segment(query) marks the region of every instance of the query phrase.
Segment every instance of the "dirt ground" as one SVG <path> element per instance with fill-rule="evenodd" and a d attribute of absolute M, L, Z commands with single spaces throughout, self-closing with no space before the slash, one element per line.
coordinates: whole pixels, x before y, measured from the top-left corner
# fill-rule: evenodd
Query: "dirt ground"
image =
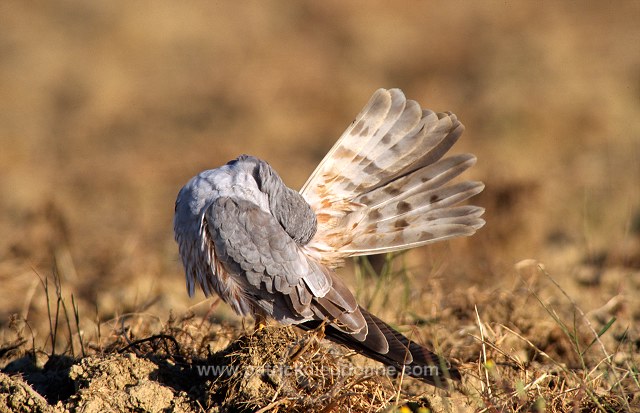
<path fill-rule="evenodd" d="M 0 411 L 355 411 L 640 411 L 640 25 L 639 2 L 381 2 L 230 2 L 65 1 L 7 2 L 0 10 Z M 463 381 L 449 390 L 436 390 L 412 380 L 344 373 L 367 362 L 340 347 L 294 330 L 269 328 L 255 333 L 225 306 L 198 294 L 189 298 L 171 227 L 175 195 L 190 176 L 246 153 L 268 160 L 290 187 L 298 188 L 377 88 L 397 87 L 429 109 L 455 112 L 467 128 L 453 152 L 473 152 L 480 160 L 467 176 L 484 181 L 486 189 L 473 203 L 486 207 L 486 226 L 472 237 L 418 249 L 396 258 L 387 274 L 372 274 L 363 262 L 351 263 L 340 272 L 362 303 L 398 329 L 463 365 Z M 202 375 L 196 366 L 242 367 L 230 375 Z M 276 365 L 297 371 L 251 374 L 248 367 Z M 383 257 L 371 260 L 378 270 Z"/>

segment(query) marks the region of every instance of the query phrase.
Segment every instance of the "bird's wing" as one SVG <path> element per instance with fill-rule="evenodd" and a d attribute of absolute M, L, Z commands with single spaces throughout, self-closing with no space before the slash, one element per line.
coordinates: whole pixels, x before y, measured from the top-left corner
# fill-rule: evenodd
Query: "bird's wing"
<path fill-rule="evenodd" d="M 301 190 L 301 194 L 316 212 L 318 223 L 316 235 L 304 249 L 327 265 L 334 266 L 344 257 L 394 251 L 418 246 L 440 240 L 473 233 L 485 223 L 481 218 L 484 209 L 476 207 L 456 206 L 462 201 L 480 192 L 483 188 L 483 183 L 466 181 L 455 185 L 446 185 L 454 178 L 475 163 L 475 156 L 467 154 L 442 159 L 444 155 L 459 138 L 465 128 L 452 113 L 438 113 L 421 108 L 417 102 L 407 99 L 399 89 L 379 89 L 321 162 Z"/>
<path fill-rule="evenodd" d="M 284 230 L 274 217 L 249 201 L 227 197 L 220 197 L 205 212 L 205 221 L 214 246 L 216 258 L 226 270 L 226 276 L 235 278 L 227 281 L 240 288 L 240 295 L 259 305 L 268 315 L 281 322 L 296 323 L 311 319 L 332 321 L 335 326 L 345 332 L 366 334 L 366 323 L 351 292 L 330 270 L 306 255 Z"/>
<path fill-rule="evenodd" d="M 270 316 L 278 321 L 297 324 L 306 329 L 327 321 L 327 337 L 344 344 L 372 358 L 400 368 L 404 366 L 437 366 L 441 363 L 435 354 L 411 341 L 359 306 L 350 291 L 334 272 L 306 255 L 282 228 L 272 215 L 247 201 L 225 197 L 215 200 L 204 215 L 214 246 L 216 258 L 225 269 L 223 276 L 234 277 L 241 290 L 240 296 L 248 297 Z M 433 379 L 425 373 L 419 377 L 432 383 Z M 230 294 L 231 300 L 236 295 Z"/>

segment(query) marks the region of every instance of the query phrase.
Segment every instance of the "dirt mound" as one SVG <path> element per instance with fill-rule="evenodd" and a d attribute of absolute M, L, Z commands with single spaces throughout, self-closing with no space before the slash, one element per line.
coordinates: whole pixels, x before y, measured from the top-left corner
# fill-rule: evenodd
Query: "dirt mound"
<path fill-rule="evenodd" d="M 318 340 L 320 333 L 302 333 L 292 328 L 266 327 L 253 333 L 241 335 L 222 350 L 211 353 L 212 345 L 204 340 L 196 340 L 186 332 L 192 324 L 184 324 L 182 329 L 172 328 L 176 335 L 160 334 L 121 345 L 114 343 L 105 352 L 76 359 L 64 356 L 34 356 L 29 353 L 7 364 L 0 374 L 0 411 L 32 412 L 76 411 L 91 412 L 117 411 L 158 412 L 167 411 L 186 412 L 219 409 L 223 411 L 255 411 L 262 408 L 290 411 L 371 411 L 395 401 L 401 403 L 411 402 L 415 406 L 430 406 L 426 400 L 399 395 L 394 380 L 381 374 L 384 370 L 378 367 L 361 367 L 353 361 L 361 356 Z M 411 385 L 421 387 L 417 382 Z"/>
<path fill-rule="evenodd" d="M 253 409 L 266 406 L 280 406 L 288 411 L 311 411 L 330 410 L 340 405 L 342 409 L 350 411 L 370 411 L 392 400 L 396 392 L 389 378 L 371 374 L 375 369 L 358 368 L 350 359 L 353 355 L 340 348 L 327 347 L 319 342 L 316 334 L 298 334 L 293 328 L 263 328 L 250 335 L 242 336 L 213 359 L 213 366 L 226 366 L 232 369 L 212 387 L 224 403 Z"/>
<path fill-rule="evenodd" d="M 44 397 L 37 392 L 28 384 L 18 376 L 10 376 L 0 372 L 0 411 L 5 412 L 14 412 L 18 413 L 25 412 L 35 412 L 33 413 L 49 412 L 53 410 Z"/>
<path fill-rule="evenodd" d="M 124 411 L 162 412 L 167 410 L 180 412 L 192 411 L 178 389 L 173 388 L 161 377 L 166 375 L 171 366 L 162 366 L 148 359 L 139 358 L 133 353 L 122 354 L 114 354 L 104 357 L 95 357 L 85 358 L 70 368 L 69 377 L 75 384 L 76 392 L 64 403 L 65 407 L 78 409 L 84 412 Z"/>

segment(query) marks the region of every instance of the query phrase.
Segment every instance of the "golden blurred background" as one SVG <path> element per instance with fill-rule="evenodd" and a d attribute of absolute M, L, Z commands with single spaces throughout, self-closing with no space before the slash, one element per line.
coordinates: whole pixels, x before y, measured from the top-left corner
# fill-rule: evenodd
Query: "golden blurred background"
<path fill-rule="evenodd" d="M 430 276 L 438 277 L 449 292 L 473 288 L 490 291 L 516 282 L 513 264 L 528 257 L 540 260 L 570 290 L 583 265 L 594 262 L 601 267 L 640 268 L 640 3 L 633 1 L 608 2 L 422 1 L 286 2 L 268 1 L 33 1 L 3 2 L 0 10 L 0 341 L 14 312 L 25 318 L 43 342 L 49 330 L 43 289 L 39 280 L 58 272 L 65 294 L 73 294 L 85 318 L 107 320 L 129 312 L 144 313 L 163 321 L 171 311 L 182 313 L 203 300 L 200 292 L 195 300 L 188 297 L 172 231 L 173 206 L 178 189 L 198 171 L 216 167 L 245 152 L 269 161 L 291 187 L 298 188 L 377 88 L 399 87 L 411 98 L 436 111 L 454 111 L 467 128 L 453 152 L 474 152 L 480 160 L 467 176 L 485 181 L 486 190 L 475 202 L 486 207 L 487 224 L 476 236 L 414 251 L 409 259 L 417 288 L 427 288 Z M 637 270 L 633 278 L 593 294 L 601 300 L 584 306 L 600 305 L 622 288 L 640 288 Z M 219 317 L 230 317 L 228 309 L 218 308 Z"/>

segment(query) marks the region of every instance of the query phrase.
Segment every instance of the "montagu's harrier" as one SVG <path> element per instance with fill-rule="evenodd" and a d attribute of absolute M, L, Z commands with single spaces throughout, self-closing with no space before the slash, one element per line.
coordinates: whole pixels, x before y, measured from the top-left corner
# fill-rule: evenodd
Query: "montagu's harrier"
<path fill-rule="evenodd" d="M 189 294 L 193 295 L 197 283 L 208 297 L 215 292 L 240 315 L 274 319 L 281 323 L 311 329 L 325 323 L 326 337 L 392 367 L 437 386 L 445 386 L 444 378 L 460 379 L 457 369 L 424 347 L 410 340 L 359 305 L 335 270 L 348 257 L 398 251 L 460 236 L 468 236 L 484 225 L 482 207 L 459 204 L 483 190 L 483 183 L 467 181 L 456 183 L 449 182 L 475 163 L 476 159 L 471 153 L 444 157 L 465 129 L 453 113 L 438 113 L 422 108 L 397 89 L 379 89 L 315 170 L 300 192 L 288 188 L 269 164 L 255 157 L 243 155 L 221 167 L 202 172 L 190 180 L 179 192 L 176 203 L 174 229 L 185 270 Z"/>

